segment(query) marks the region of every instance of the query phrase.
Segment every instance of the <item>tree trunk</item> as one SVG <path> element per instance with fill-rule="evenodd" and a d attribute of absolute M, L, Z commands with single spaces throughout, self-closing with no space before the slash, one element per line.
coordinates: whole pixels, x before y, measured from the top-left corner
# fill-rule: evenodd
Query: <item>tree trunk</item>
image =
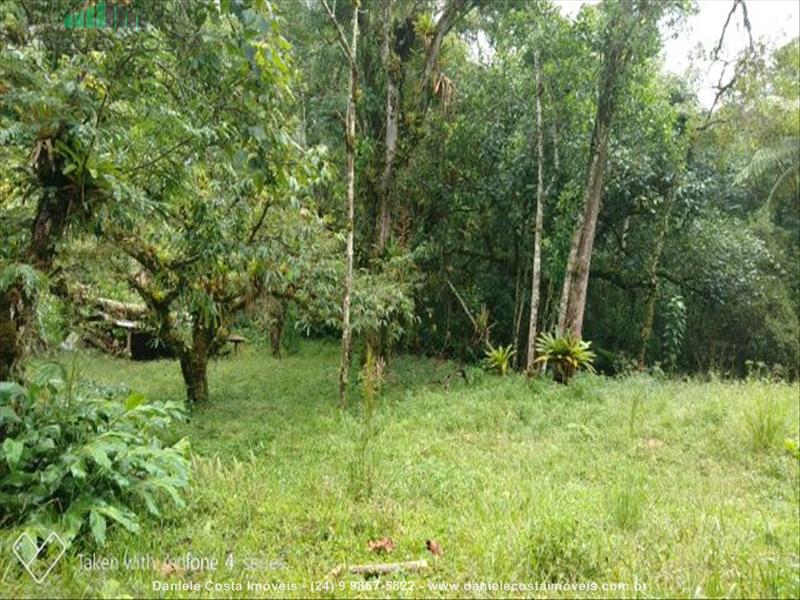
<path fill-rule="evenodd" d="M 287 307 L 287 302 L 284 300 L 275 300 L 271 309 L 269 330 L 271 352 L 274 358 L 281 358 L 281 346 L 282 334 L 286 317 Z"/>
<path fill-rule="evenodd" d="M 673 191 L 668 201 L 654 248 L 648 272 L 649 284 L 645 305 L 644 316 L 640 336 L 640 345 L 638 359 L 638 368 L 644 371 L 647 346 L 651 337 L 654 318 L 658 287 L 658 278 L 657 273 L 669 224 L 671 214 L 674 203 L 675 194 Z"/>
<path fill-rule="evenodd" d="M 386 79 L 386 123 L 384 168 L 381 176 L 379 189 L 380 197 L 380 203 L 377 228 L 378 232 L 376 248 L 378 253 L 382 253 L 384 249 L 391 230 L 391 185 L 398 141 L 399 99 L 399 88 L 397 79 L 399 66 L 397 57 L 393 54 L 392 49 L 394 39 L 392 13 L 394 0 L 384 0 L 384 24 L 383 39 L 381 49 L 381 56 Z"/>
<path fill-rule="evenodd" d="M 347 226 L 346 267 L 342 315 L 342 337 L 341 360 L 339 376 L 339 400 L 342 408 L 346 407 L 346 392 L 352 345 L 352 335 L 350 319 L 350 310 L 353 282 L 354 240 L 355 149 L 355 131 L 357 88 L 358 75 L 356 62 L 358 35 L 358 9 L 356 4 L 353 11 L 352 28 L 352 37 L 349 60 L 350 73 L 348 105 L 346 119 L 347 183 Z"/>
<path fill-rule="evenodd" d="M 559 316 L 559 331 L 569 332 L 576 337 L 581 337 L 592 251 L 597 220 L 600 208 L 604 171 L 607 158 L 607 151 L 609 136 L 609 123 L 597 121 L 592 138 L 592 155 L 584 200 L 584 207 L 575 229 L 566 272 Z"/>
<path fill-rule="evenodd" d="M 181 355 L 180 361 L 181 369 L 187 393 L 187 399 L 189 406 L 194 406 L 207 403 L 209 398 L 207 372 L 208 356 L 199 355 L 195 355 L 193 350 Z"/>
<path fill-rule="evenodd" d="M 565 270 L 559 307 L 557 326 L 558 334 L 561 335 L 565 334 L 567 309 L 569 302 L 572 279 L 574 273 L 580 239 L 580 233 L 583 229 L 584 213 L 583 207 L 578 214 Z"/>
<path fill-rule="evenodd" d="M 20 339 L 15 320 L 12 315 L 16 303 L 15 298 L 14 287 L 0 294 L 0 381 L 10 380 L 16 376 L 16 369 L 22 354 L 19 343 Z"/>
<path fill-rule="evenodd" d="M 514 352 L 513 361 L 513 366 L 516 370 L 519 364 L 519 352 L 518 354 L 524 308 L 525 304 L 524 300 L 526 283 L 528 274 L 528 263 L 521 268 L 519 263 L 523 261 L 515 260 L 517 264 L 516 272 L 517 272 L 515 287 L 515 294 L 513 332 L 513 348 Z"/>
<path fill-rule="evenodd" d="M 537 127 L 537 195 L 534 229 L 534 246 L 532 272 L 530 312 L 526 365 L 526 371 L 533 375 L 535 355 L 535 344 L 537 331 L 540 296 L 541 262 L 541 241 L 543 233 L 543 216 L 545 199 L 544 178 L 544 134 L 542 124 L 542 110 L 541 106 L 542 86 L 539 64 L 538 50 L 534 54 L 536 119 Z"/>
<path fill-rule="evenodd" d="M 580 339 L 581 335 L 595 231 L 601 203 L 604 170 L 606 165 L 611 125 L 614 112 L 614 99 L 622 63 L 622 49 L 618 40 L 613 39 L 612 34 L 607 34 L 606 47 L 595 121 L 590 146 L 590 159 L 582 208 L 578 215 L 565 273 L 559 312 L 558 328 L 560 333 L 569 332 Z"/>
<path fill-rule="evenodd" d="M 561 333 L 568 331 L 577 337 L 581 337 L 596 225 L 601 203 L 604 171 L 607 161 L 608 147 L 615 107 L 622 77 L 634 58 L 641 60 L 639 45 L 654 31 L 667 3 L 657 2 L 635 3 L 604 3 L 604 7 L 610 12 L 610 20 L 604 28 L 603 41 L 603 64 L 598 85 L 598 99 L 589 155 L 589 162 L 582 208 L 578 216 L 566 268 L 559 313 L 559 329 Z"/>
<path fill-rule="evenodd" d="M 53 152 L 54 145 L 58 142 L 69 145 L 69 140 L 60 129 L 56 137 L 40 140 L 35 159 L 35 171 L 37 184 L 44 192 L 38 202 L 30 231 L 30 236 L 24 260 L 40 272 L 50 274 L 57 251 L 57 243 L 64 237 L 70 218 L 85 208 L 85 191 L 95 192 L 93 181 L 89 180 L 81 190 L 63 173 L 65 162 L 62 154 Z M 24 375 L 23 363 L 34 328 L 37 290 L 28 293 L 16 282 L 4 292 L 0 305 L 0 379 L 12 377 L 20 378 Z"/>
<path fill-rule="evenodd" d="M 462 14 L 468 12 L 474 4 L 465 0 L 449 0 L 445 5 L 437 22 L 428 49 L 424 68 L 419 87 L 422 112 L 426 112 L 431 96 L 431 89 L 433 81 L 434 70 L 439 56 L 444 38 Z"/>
<path fill-rule="evenodd" d="M 194 406 L 207 403 L 209 399 L 207 368 L 214 344 L 214 332 L 201 324 L 199 319 L 195 315 L 195 323 L 192 330 L 192 343 L 190 348 L 185 347 L 178 350 L 182 372 L 187 392 L 187 398 L 189 406 Z"/>

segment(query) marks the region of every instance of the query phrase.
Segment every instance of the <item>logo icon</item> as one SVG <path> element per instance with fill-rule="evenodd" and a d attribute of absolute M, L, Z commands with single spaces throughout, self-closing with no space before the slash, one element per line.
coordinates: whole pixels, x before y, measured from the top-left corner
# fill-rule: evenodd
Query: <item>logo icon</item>
<path fill-rule="evenodd" d="M 56 532 L 51 532 L 41 545 L 37 546 L 35 541 L 27 532 L 23 532 L 16 540 L 12 547 L 13 552 L 23 566 L 37 583 L 41 584 L 66 551 L 66 545 Z"/>
<path fill-rule="evenodd" d="M 90 5 L 86 3 L 83 9 L 66 16 L 63 21 L 64 27 L 68 29 L 140 29 L 139 16 L 132 6 L 132 0 L 110 0 L 110 4 L 105 1 Z"/>

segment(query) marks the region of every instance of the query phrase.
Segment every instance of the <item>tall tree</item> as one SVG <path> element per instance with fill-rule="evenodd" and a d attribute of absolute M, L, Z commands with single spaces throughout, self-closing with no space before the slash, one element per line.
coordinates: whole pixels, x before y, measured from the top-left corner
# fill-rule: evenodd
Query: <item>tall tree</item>
<path fill-rule="evenodd" d="M 606 1 L 602 6 L 606 20 L 601 39 L 601 48 L 603 60 L 598 83 L 596 115 L 589 150 L 589 157 L 582 206 L 577 218 L 566 266 L 559 311 L 558 327 L 561 332 L 569 331 L 577 337 L 581 337 L 595 232 L 602 199 L 604 173 L 608 157 L 608 148 L 616 107 L 626 79 L 634 63 L 645 60 L 658 49 L 658 20 L 672 4 L 646 0 L 637 0 L 627 3 Z"/>
<path fill-rule="evenodd" d="M 353 0 L 352 9 L 351 39 L 348 43 L 334 13 L 325 0 L 321 0 L 326 12 L 337 32 L 337 38 L 349 68 L 348 103 L 345 123 L 346 157 L 347 211 L 346 236 L 346 268 L 344 280 L 344 291 L 342 305 L 342 337 L 341 358 L 339 374 L 339 399 L 342 409 L 346 406 L 346 391 L 348 380 L 352 346 L 352 334 L 350 318 L 351 304 L 353 288 L 355 179 L 355 156 L 356 150 L 355 141 L 356 107 L 358 92 L 358 74 L 357 53 L 359 33 L 358 13 L 360 4 L 359 0 Z"/>
<path fill-rule="evenodd" d="M 381 48 L 381 58 L 386 80 L 386 108 L 384 164 L 379 186 L 379 210 L 376 247 L 379 253 L 384 250 L 390 231 L 390 199 L 392 179 L 399 138 L 399 118 L 400 104 L 399 81 L 401 65 L 393 49 L 395 39 L 393 19 L 395 0 L 385 0 L 383 6 L 383 32 Z"/>
<path fill-rule="evenodd" d="M 542 95 L 543 89 L 541 74 L 539 54 L 538 49 L 533 56 L 535 79 L 535 96 L 537 140 L 537 179 L 536 210 L 534 222 L 534 243 L 531 290 L 530 312 L 526 366 L 527 373 L 532 373 L 534 368 L 535 352 L 535 345 L 540 295 L 541 264 L 541 251 L 543 231 L 543 219 L 545 198 L 544 177 L 544 138 L 542 118 Z"/>
<path fill-rule="evenodd" d="M 14 92 L 0 97 L 0 136 L 13 142 L 22 191 L 12 193 L 3 208 L 24 207 L 26 188 L 40 199 L 32 216 L 26 210 L 3 210 L 2 228 L 20 213 L 19 223 L 31 222 L 28 235 L 20 235 L 16 260 L 55 279 L 63 274 L 67 229 L 89 238 L 98 246 L 112 246 L 113 264 L 101 266 L 107 276 L 109 268 L 146 302 L 146 324 L 179 358 L 190 404 L 208 399 L 207 363 L 224 344 L 233 314 L 245 303 L 254 286 L 250 271 L 264 271 L 264 231 L 270 225 L 272 234 L 288 223 L 273 219 L 275 206 L 300 194 L 303 154 L 291 140 L 287 113 L 293 69 L 275 15 L 258 7 L 220 19 L 220 8 L 210 4 L 170 2 L 164 28 L 148 28 L 126 36 L 109 30 L 68 32 L 78 50 L 54 62 L 44 60 L 38 43 L 3 55 L 1 78 L 16 82 Z M 39 164 L 29 170 L 23 148 L 32 148 Z M 6 115 L 27 115 L 22 127 Z M 12 272 L 2 261 L 0 281 Z"/>
<path fill-rule="evenodd" d="M 400 94 L 400 83 L 404 77 L 402 70 L 408 63 L 408 58 L 399 57 L 393 50 L 396 41 L 394 15 L 396 0 L 387 0 L 384 4 L 381 56 L 386 84 L 386 114 L 384 138 L 384 162 L 382 174 L 378 188 L 379 192 L 378 224 L 376 236 L 376 248 L 382 252 L 391 233 L 392 214 L 391 197 L 397 165 L 398 146 L 400 141 L 399 121 L 402 102 Z M 422 121 L 429 110 L 431 101 L 436 92 L 435 78 L 444 40 L 459 20 L 477 5 L 476 0 L 447 0 L 444 5 L 431 31 L 423 32 L 425 62 L 415 89 L 415 100 L 412 104 L 415 120 Z M 410 146 L 415 146 L 415 141 L 411 140 Z"/>
<path fill-rule="evenodd" d="M 670 226 L 670 221 L 673 208 L 678 191 L 674 189 L 669 192 L 660 222 L 655 243 L 648 267 L 647 276 L 647 292 L 643 319 L 640 336 L 640 345 L 638 353 L 638 369 L 644 370 L 647 350 L 653 327 L 659 282 L 658 271 L 661 261 L 666 237 Z"/>

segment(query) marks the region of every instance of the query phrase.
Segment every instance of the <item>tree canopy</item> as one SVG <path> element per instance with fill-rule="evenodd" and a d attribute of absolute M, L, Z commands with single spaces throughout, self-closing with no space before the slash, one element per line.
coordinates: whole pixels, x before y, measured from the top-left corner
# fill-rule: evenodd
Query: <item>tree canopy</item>
<path fill-rule="evenodd" d="M 608 2 L 585 6 L 571 19 L 549 2 L 406 1 L 328 3 L 254 0 L 146 3 L 137 9 L 139 27 L 60 27 L 82 2 L 36 3 L 14 0 L 0 7 L 2 54 L 0 66 L 0 185 L 4 244 L 0 256 L 2 378 L 16 373 L 29 349 L 51 342 L 41 314 L 64 330 L 79 326 L 75 308 L 89 295 L 141 303 L 143 327 L 180 359 L 190 401 L 207 399 L 206 365 L 244 319 L 270 330 L 279 354 L 281 333 L 290 326 L 312 335 L 336 335 L 342 327 L 382 356 L 403 350 L 477 361 L 488 348 L 511 346 L 514 367 L 533 369 L 537 335 L 565 330 L 591 341 L 605 372 L 654 367 L 690 372 L 711 369 L 739 374 L 758 361 L 797 375 L 800 296 L 798 174 L 798 39 L 780 48 L 753 43 L 710 113 L 687 82 L 665 72 L 658 53 L 663 40 L 693 8 L 688 2 Z M 352 246 L 352 269 L 344 258 Z"/>

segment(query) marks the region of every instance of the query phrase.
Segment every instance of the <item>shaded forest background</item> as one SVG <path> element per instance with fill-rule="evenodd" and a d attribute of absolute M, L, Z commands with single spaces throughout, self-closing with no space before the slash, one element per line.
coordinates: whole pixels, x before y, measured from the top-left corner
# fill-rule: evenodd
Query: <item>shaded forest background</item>
<path fill-rule="evenodd" d="M 603 28 L 613 16 L 607 7 L 583 7 L 573 22 L 545 2 L 451 3 L 461 14 L 445 37 L 430 94 L 425 96 L 425 57 L 439 25 L 419 3 L 396 3 L 386 15 L 367 2 L 360 18 L 360 96 L 358 106 L 356 261 L 364 270 L 411 254 L 414 258 L 414 317 L 401 342 L 414 351 L 473 359 L 482 355 L 458 294 L 476 318 L 484 310 L 494 344 L 513 344 L 523 356 L 527 343 L 537 170 L 542 162 L 548 198 L 543 221 L 540 329 L 551 332 L 557 324 L 560 294 L 576 216 L 582 202 L 603 64 Z M 639 39 L 637 51 L 614 90 L 616 107 L 592 259 L 583 336 L 592 341 L 607 369 L 625 369 L 636 363 L 644 345 L 645 362 L 684 370 L 744 373 L 747 360 L 782 365 L 795 374 L 798 362 L 798 152 L 798 40 L 776 50 L 755 39 L 723 82 L 713 112 L 699 103 L 690 81 L 664 73 L 657 38 Z M 290 1 L 280 6 L 302 71 L 302 137 L 310 144 L 325 144 L 335 156 L 344 156 L 341 119 L 347 73 L 328 32 L 324 13 Z M 398 141 L 389 190 L 386 186 L 387 97 L 396 88 Z M 691 6 L 675 5 L 659 14 L 661 35 L 675 35 Z M 542 91 L 541 125 L 536 123 L 537 52 Z M 537 154 L 537 130 L 544 128 L 544 155 Z M 339 2 L 340 22 L 348 22 L 350 6 Z M 383 240 L 384 206 L 389 205 L 389 232 Z M 329 210 L 335 215 L 342 205 L 336 200 Z M 383 58 L 387 37 L 391 56 Z"/>
<path fill-rule="evenodd" d="M 271 343 L 278 354 L 299 335 L 338 336 L 342 323 L 348 149 L 353 151 L 354 265 L 352 324 L 357 349 L 367 343 L 387 355 L 400 350 L 477 362 L 489 347 L 512 346 L 514 367 L 524 369 L 532 357 L 531 332 L 550 332 L 565 325 L 593 343 L 599 369 L 612 373 L 638 368 L 740 375 L 755 367 L 796 378 L 799 353 L 800 267 L 798 39 L 778 49 L 758 38 L 730 62 L 713 108 L 700 105 L 691 81 L 665 73 L 659 53 L 664 36 L 676 35 L 693 6 L 686 2 L 610 2 L 583 7 L 573 20 L 549 2 L 428 1 L 360 2 L 351 2 L 244 1 L 143 3 L 136 6 L 145 26 L 139 32 L 65 31 L 50 27 L 83 3 L 13 1 L 2 6 L 3 63 L 0 75 L 3 332 L 4 359 L 9 366 L 31 349 L 56 346 L 73 330 L 85 328 L 92 297 L 138 305 L 136 316 L 180 359 L 190 398 L 207 396 L 205 365 L 234 330 Z M 747 4 L 736 1 L 719 29 L 720 44 L 734 21 L 747 25 Z M 354 101 L 354 136 L 346 135 L 349 90 Z M 588 274 L 588 293 L 581 303 L 581 268 Z M 565 273 L 574 293 L 565 304 Z M 359 42 L 348 63 L 349 38 Z"/>

